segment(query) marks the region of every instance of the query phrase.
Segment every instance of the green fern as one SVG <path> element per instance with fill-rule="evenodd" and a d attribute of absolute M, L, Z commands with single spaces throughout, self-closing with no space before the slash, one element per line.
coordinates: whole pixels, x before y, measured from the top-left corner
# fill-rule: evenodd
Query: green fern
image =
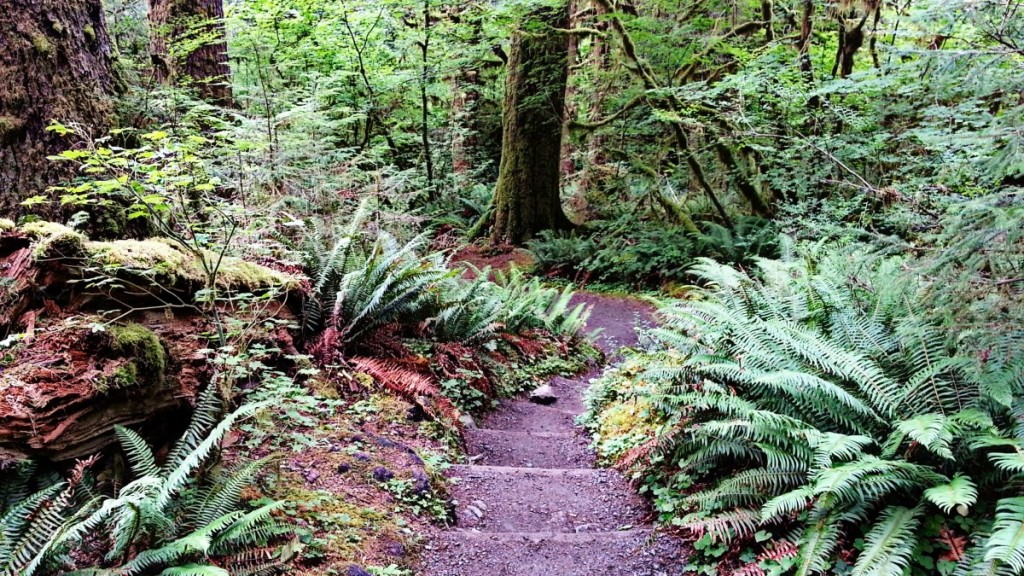
<path fill-rule="evenodd" d="M 979 352 L 932 320 L 917 298 L 923 283 L 906 278 L 904 260 L 837 249 L 801 252 L 788 248 L 789 260 L 756 260 L 756 273 L 701 259 L 692 271 L 704 286 L 694 297 L 662 308 L 662 327 L 653 331 L 662 349 L 636 355 L 641 368 L 625 374 L 610 372 L 585 420 L 600 423 L 605 406 L 643 395 L 651 404 L 660 427 L 648 457 L 630 460 L 638 475 L 666 485 L 675 474 L 684 473 L 699 489 L 685 496 L 669 496 L 672 521 L 701 534 L 715 526 L 717 539 L 749 538 L 749 527 L 725 524 L 736 510 L 758 510 L 759 528 L 770 525 L 794 525 L 793 540 L 800 548 L 796 574 L 817 574 L 831 570 L 837 546 L 866 530 L 868 547 L 857 557 L 856 574 L 902 574 L 916 545 L 916 528 L 923 516 L 989 510 L 985 504 L 1004 496 L 997 517 L 1000 537 L 979 543 L 975 555 L 1008 574 L 1014 563 L 1015 541 L 1007 496 L 1024 483 L 1024 433 L 1020 360 L 1024 355 L 1024 341 L 1010 336 L 998 343 L 999 358 L 978 362 Z"/>
<path fill-rule="evenodd" d="M 992 532 L 985 544 L 985 550 L 984 559 L 989 568 L 988 573 L 999 575 L 1015 576 L 1024 573 L 1024 497 L 1015 497 L 1000 500 L 997 504 L 997 510 Z"/>
<path fill-rule="evenodd" d="M 895 506 L 884 510 L 879 521 L 871 528 L 866 537 L 866 547 L 860 554 L 852 572 L 852 576 L 902 576 L 910 561 L 911 555 L 917 543 L 916 533 L 921 512 L 918 508 L 911 509 Z"/>
<path fill-rule="evenodd" d="M 214 565 L 202 562 L 210 558 L 233 558 L 255 548 L 262 549 L 285 532 L 272 515 L 282 504 L 274 502 L 248 512 L 239 509 L 239 495 L 263 463 L 248 462 L 232 473 L 206 480 L 200 472 L 209 464 L 226 433 L 235 423 L 262 408 L 259 404 L 246 405 L 218 421 L 219 399 L 215 391 L 204 391 L 191 423 L 163 465 L 158 467 L 152 452 L 138 434 L 120 426 L 115 431 L 137 477 L 109 497 L 81 501 L 75 495 L 85 466 L 81 464 L 69 482 L 56 484 L 29 496 L 8 508 L 0 518 L 0 574 L 30 576 L 38 572 L 59 548 L 74 547 L 98 534 L 107 534 L 106 549 L 101 565 L 73 570 L 72 574 L 104 576 L 130 576 L 160 570 L 165 574 L 221 574 Z M 264 558 L 264 572 L 277 564 Z"/>

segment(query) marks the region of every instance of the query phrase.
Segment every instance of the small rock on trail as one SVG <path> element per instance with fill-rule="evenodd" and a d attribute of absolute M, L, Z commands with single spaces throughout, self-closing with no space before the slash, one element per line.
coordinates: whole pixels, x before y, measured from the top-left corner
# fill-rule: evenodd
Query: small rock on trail
<path fill-rule="evenodd" d="M 550 384 L 545 384 L 538 387 L 529 393 L 529 400 L 534 403 L 544 405 L 554 404 L 559 398 Z"/>

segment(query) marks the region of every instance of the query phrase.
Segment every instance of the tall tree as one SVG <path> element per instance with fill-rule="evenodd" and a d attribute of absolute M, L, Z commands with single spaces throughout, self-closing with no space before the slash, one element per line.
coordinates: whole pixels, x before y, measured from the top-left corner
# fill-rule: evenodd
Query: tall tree
<path fill-rule="evenodd" d="M 194 84 L 200 96 L 205 100 L 222 105 L 231 105 L 232 97 L 226 40 L 223 21 L 224 13 L 222 0 L 150 0 L 148 17 L 150 25 L 151 41 L 150 51 L 155 75 L 159 81 L 167 83 L 186 81 Z"/>
<path fill-rule="evenodd" d="M 57 134 L 45 129 L 52 119 L 76 127 L 79 131 L 98 135 L 106 132 L 113 122 L 111 98 L 116 87 L 111 51 L 100 0 L 8 0 L 0 11 L 0 214 L 12 214 L 15 206 L 26 197 L 44 193 L 46 189 L 69 175 L 64 167 L 48 161 L 46 157 L 67 148 L 70 144 Z"/>
<path fill-rule="evenodd" d="M 515 32 L 511 42 L 503 108 L 502 153 L 495 193 L 495 220 L 492 236 L 493 242 L 518 244 L 532 237 L 541 230 L 570 228 L 571 224 L 563 211 L 560 200 L 560 166 L 562 126 L 568 70 L 568 37 L 565 33 L 569 18 L 567 1 L 557 6 L 537 8 L 528 14 L 521 29 Z"/>

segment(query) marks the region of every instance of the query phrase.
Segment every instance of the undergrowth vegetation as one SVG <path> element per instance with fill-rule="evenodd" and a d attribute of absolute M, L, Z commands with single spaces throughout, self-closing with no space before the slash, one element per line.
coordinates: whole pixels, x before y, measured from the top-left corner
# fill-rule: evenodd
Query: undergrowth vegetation
<path fill-rule="evenodd" d="M 589 420 L 602 456 L 630 470 L 652 496 L 663 521 L 685 528 L 697 538 L 698 566 L 732 552 L 736 570 L 751 573 L 953 574 L 1017 574 L 1022 568 L 1021 489 L 1024 485 L 1024 342 L 1018 326 L 997 330 L 984 323 L 969 327 L 943 322 L 943 317 L 970 321 L 972 304 L 961 301 L 960 310 L 936 310 L 927 290 L 948 291 L 950 286 L 928 286 L 937 280 L 907 272 L 920 264 L 905 256 L 887 256 L 863 245 L 848 243 L 823 248 L 788 244 L 784 260 L 759 260 L 755 269 L 744 271 L 709 260 L 700 261 L 691 271 L 703 286 L 687 301 L 668 305 L 661 310 L 663 326 L 652 333 L 652 349 L 636 352 L 591 390 Z"/>
<path fill-rule="evenodd" d="M 483 412 L 553 375 L 579 373 L 599 356 L 584 334 L 591 308 L 573 303 L 577 286 L 661 293 L 660 325 L 594 384 L 585 419 L 603 461 L 629 471 L 668 528 L 693 540 L 692 570 L 710 574 L 1023 575 L 1024 557 L 1024 1 L 946 0 L 827 2 L 820 0 L 525 0 L 457 3 L 438 0 L 50 0 L 6 3 L 0 28 L 0 302 L 0 573 L 125 575 L 324 574 L 375 574 L 408 575 L 413 552 L 392 561 L 387 549 L 415 548 L 419 533 L 452 520 L 441 469 L 459 458 L 460 432 Z M 530 62 L 532 41 L 547 46 L 551 62 Z"/>
<path fill-rule="evenodd" d="M 272 516 L 282 505 L 274 501 L 246 508 L 238 501 L 264 463 L 256 460 L 231 471 L 208 471 L 208 466 L 221 441 L 235 423 L 263 407 L 252 403 L 222 418 L 215 386 L 208 387 L 188 428 L 159 466 L 152 450 L 139 435 L 127 428 L 117 428 L 117 436 L 131 466 L 133 479 L 109 496 L 97 495 L 89 469 L 96 459 L 79 462 L 69 479 L 31 493 L 34 466 L 22 463 L 12 473 L 16 478 L 4 485 L 5 507 L 0 509 L 0 528 L 5 536 L 0 543 L 0 565 L 8 575 L 31 576 L 40 572 L 96 576 L 144 574 L 158 571 L 163 574 L 201 574 L 211 576 L 269 573 L 284 561 L 274 542 L 291 531 Z"/>

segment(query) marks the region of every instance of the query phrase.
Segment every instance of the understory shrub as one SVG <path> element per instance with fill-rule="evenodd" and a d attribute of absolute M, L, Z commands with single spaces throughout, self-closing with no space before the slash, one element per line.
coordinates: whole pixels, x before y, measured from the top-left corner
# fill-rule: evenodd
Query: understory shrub
<path fill-rule="evenodd" d="M 662 308 L 663 327 L 654 332 L 656 345 L 609 372 L 590 392 L 588 421 L 602 455 L 628 468 L 652 496 L 663 521 L 688 529 L 697 539 L 699 554 L 711 561 L 731 550 L 748 550 L 731 560 L 742 573 L 961 574 L 1020 574 L 1024 569 L 1024 364 L 1024 334 L 1019 329 L 984 336 L 926 319 L 927 305 L 919 297 L 925 281 L 907 272 L 906 257 L 872 257 L 853 245 L 788 255 L 782 260 L 758 260 L 756 274 L 701 259 L 692 271 L 705 286 L 693 299 Z"/>
<path fill-rule="evenodd" d="M 496 396 L 519 391 L 523 383 L 508 386 L 499 360 L 528 364 L 542 362 L 546 356 L 564 356 L 580 344 L 579 337 L 589 314 L 587 305 L 571 305 L 573 290 L 552 288 L 516 269 L 508 271 L 472 270 L 473 279 L 465 278 L 461 270 L 448 268 L 442 253 L 425 253 L 425 235 L 402 243 L 387 232 L 369 225 L 367 203 L 363 203 L 348 219 L 347 223 L 331 232 L 315 226 L 306 227 L 302 243 L 296 246 L 310 281 L 303 302 L 302 323 L 312 356 L 324 366 L 348 368 L 350 374 L 367 374 L 373 381 L 413 402 L 431 416 L 455 427 L 462 412 L 488 408 Z M 424 356 L 433 357 L 433 370 L 428 372 L 419 360 Z M 412 349 L 420 349 L 419 359 Z"/>
<path fill-rule="evenodd" d="M 560 232 L 546 231 L 527 244 L 539 268 L 553 273 L 614 284 L 641 285 L 656 285 L 690 280 L 688 271 L 697 256 L 709 256 L 734 264 L 747 264 L 757 257 L 770 257 L 778 254 L 776 227 L 769 221 L 753 217 L 737 218 L 731 228 L 711 222 L 702 223 L 704 230 L 700 233 L 693 233 L 680 226 L 654 222 L 638 222 L 635 217 L 624 217 L 617 220 L 589 223 L 585 231 Z"/>

